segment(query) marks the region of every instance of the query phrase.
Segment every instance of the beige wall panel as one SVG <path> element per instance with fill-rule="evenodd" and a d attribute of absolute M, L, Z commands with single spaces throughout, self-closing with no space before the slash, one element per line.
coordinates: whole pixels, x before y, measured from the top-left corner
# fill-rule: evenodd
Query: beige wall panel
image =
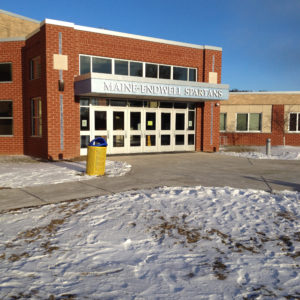
<path fill-rule="evenodd" d="M 209 72 L 209 83 L 216 84 L 218 83 L 218 74 L 215 72 Z"/>
<path fill-rule="evenodd" d="M 223 107 L 221 105 L 221 113 L 227 113 L 227 131 L 229 132 L 233 132 L 235 131 L 236 123 L 236 114 L 239 113 L 262 113 L 262 132 L 267 133 L 271 132 L 272 112 L 272 106 L 270 105 L 230 105 Z"/>
<path fill-rule="evenodd" d="M 66 55 L 54 54 L 53 57 L 53 68 L 56 70 L 68 70 L 68 56 Z"/>
<path fill-rule="evenodd" d="M 230 112 L 228 113 L 227 114 L 227 131 L 230 132 L 234 132 L 235 130 L 235 123 L 236 113 Z"/>

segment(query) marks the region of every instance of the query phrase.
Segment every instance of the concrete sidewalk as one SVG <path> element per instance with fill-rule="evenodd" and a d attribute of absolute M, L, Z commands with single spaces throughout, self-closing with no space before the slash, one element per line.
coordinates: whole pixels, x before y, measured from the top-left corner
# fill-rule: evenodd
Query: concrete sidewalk
<path fill-rule="evenodd" d="M 136 189 L 151 188 L 161 186 L 192 186 L 196 185 L 224 187 L 222 186 L 230 186 L 236 188 L 249 188 L 270 191 L 285 190 L 300 191 L 300 161 L 260 160 L 233 157 L 224 155 L 196 152 L 190 153 L 151 154 L 109 157 L 109 160 L 124 161 L 132 165 L 132 170 L 126 176 L 118 177 L 99 177 L 84 181 L 80 181 L 50 185 L 43 185 L 31 187 L 14 189 L 6 189 L 0 190 L 0 212 L 26 207 L 36 206 L 70 200 L 86 198 L 94 196 L 104 195 Z"/>

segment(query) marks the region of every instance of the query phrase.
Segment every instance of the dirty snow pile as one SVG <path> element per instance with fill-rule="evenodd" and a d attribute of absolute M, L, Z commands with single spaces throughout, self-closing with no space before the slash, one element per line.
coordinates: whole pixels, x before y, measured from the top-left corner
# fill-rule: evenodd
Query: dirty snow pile
<path fill-rule="evenodd" d="M 8 162 L 0 163 L 0 187 L 20 188 L 21 187 L 45 184 L 54 184 L 72 181 L 75 181 L 91 179 L 91 176 L 85 175 L 86 165 L 86 161 L 74 162 L 60 161 L 62 162 L 37 162 L 33 163 L 23 162 L 16 163 L 12 162 Z M 106 160 L 105 175 L 109 177 L 123 176 L 131 170 L 131 166 L 125 162 Z"/>
<path fill-rule="evenodd" d="M 296 192 L 282 192 L 274 195 L 263 191 L 223 188 L 209 188 L 200 186 L 187 188 L 179 187 L 134 191 L 72 202 L 6 213 L 1 215 L 0 252 L 0 299 L 18 299 L 22 298 L 39 299 L 101 299 L 300 299 L 300 194 Z"/>
<path fill-rule="evenodd" d="M 256 146 L 257 147 L 252 147 L 244 146 L 248 148 L 253 148 L 253 151 L 245 152 L 231 152 L 223 151 L 221 150 L 220 154 L 228 155 L 247 158 L 254 159 L 268 159 L 289 160 L 300 160 L 300 147 L 288 146 L 275 146 L 271 148 L 271 155 L 266 155 L 266 147 L 262 147 Z"/>

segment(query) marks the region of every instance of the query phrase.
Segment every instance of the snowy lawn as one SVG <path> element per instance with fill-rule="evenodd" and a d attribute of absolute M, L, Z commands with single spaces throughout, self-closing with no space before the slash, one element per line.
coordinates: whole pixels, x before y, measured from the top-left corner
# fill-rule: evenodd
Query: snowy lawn
<path fill-rule="evenodd" d="M 86 161 L 68 162 L 70 161 L 52 162 L 12 162 L 14 161 L 6 162 L 5 161 L 0 163 L 0 188 L 17 188 L 36 185 L 47 184 L 54 184 L 72 181 L 75 181 L 91 179 L 91 176 L 85 175 L 86 165 Z M 131 170 L 131 165 L 124 162 L 112 161 L 106 160 L 105 176 L 113 177 L 116 176 L 123 176 Z"/>
<path fill-rule="evenodd" d="M 266 147 L 264 146 L 244 146 L 239 147 L 235 147 L 237 151 L 228 151 L 227 149 L 233 148 L 234 150 L 234 147 L 225 147 L 221 149 L 219 153 L 222 154 L 253 159 L 268 159 L 291 160 L 300 160 L 300 147 L 288 146 L 275 146 L 271 148 L 271 155 L 266 155 Z"/>
<path fill-rule="evenodd" d="M 214 299 L 300 299 L 300 194 L 296 192 L 282 192 L 274 195 L 263 191 L 223 188 L 199 187 L 160 188 L 148 190 L 134 191 L 73 202 L 52 205 L 6 213 L 0 216 L 1 233 L 0 258 L 0 299 L 6 299 Z"/>

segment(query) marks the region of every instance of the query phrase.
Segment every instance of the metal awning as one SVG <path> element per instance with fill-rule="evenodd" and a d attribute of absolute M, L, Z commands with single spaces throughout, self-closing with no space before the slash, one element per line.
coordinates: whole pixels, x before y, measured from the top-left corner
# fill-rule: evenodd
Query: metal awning
<path fill-rule="evenodd" d="M 120 97 L 146 99 L 154 99 L 185 101 L 192 101 L 227 100 L 229 96 L 229 85 L 223 84 L 214 84 L 198 82 L 192 82 L 172 80 L 164 80 L 149 78 L 123 76 L 93 73 L 81 75 L 75 78 L 75 96 Z"/>

